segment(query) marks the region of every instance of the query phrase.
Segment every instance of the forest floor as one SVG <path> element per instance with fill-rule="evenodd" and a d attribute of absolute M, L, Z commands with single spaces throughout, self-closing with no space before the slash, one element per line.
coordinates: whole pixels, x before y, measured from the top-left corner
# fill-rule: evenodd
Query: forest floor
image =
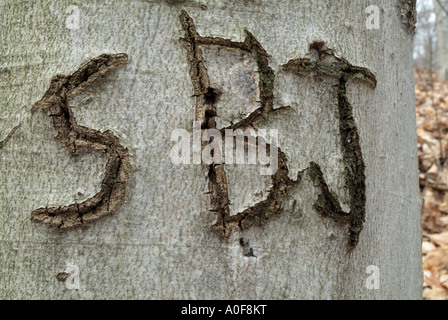
<path fill-rule="evenodd" d="M 425 200 L 422 210 L 422 219 L 423 237 L 422 250 L 423 254 L 422 258 L 424 274 L 423 295 L 424 300 L 448 300 L 448 82 L 438 82 L 436 76 L 422 69 L 415 69 L 416 110 L 419 170 L 420 170 L 419 179 L 421 191 Z"/>

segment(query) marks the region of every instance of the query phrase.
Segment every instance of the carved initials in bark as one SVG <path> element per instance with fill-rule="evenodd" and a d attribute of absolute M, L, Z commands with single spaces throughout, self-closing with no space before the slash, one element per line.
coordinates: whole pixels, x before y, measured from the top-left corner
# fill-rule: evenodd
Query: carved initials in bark
<path fill-rule="evenodd" d="M 246 38 L 244 42 L 234 42 L 226 39 L 218 38 L 202 37 L 197 34 L 193 20 L 182 10 L 181 21 L 185 34 L 184 42 L 191 65 L 190 74 L 196 98 L 196 120 L 202 124 L 202 129 L 216 129 L 216 115 L 215 104 L 217 99 L 209 99 L 209 94 L 217 91 L 211 87 L 208 74 L 203 62 L 201 46 L 217 46 L 222 48 L 242 50 L 252 55 L 256 61 L 260 75 L 260 107 L 243 120 L 226 128 L 220 129 L 222 134 L 227 129 L 239 129 L 246 130 L 256 123 L 265 119 L 268 114 L 285 109 L 283 108 L 273 110 L 273 81 L 275 76 L 268 63 L 268 55 L 261 45 L 250 32 L 246 31 Z M 212 207 L 212 211 L 217 213 L 217 221 L 212 228 L 219 231 L 225 236 L 229 236 L 233 227 L 244 230 L 256 225 L 260 225 L 271 217 L 280 213 L 283 200 L 287 195 L 289 190 L 300 182 L 301 174 L 300 172 L 296 181 L 288 177 L 289 170 L 286 164 L 286 156 L 279 148 L 278 153 L 278 170 L 272 177 L 272 186 L 266 200 L 257 203 L 253 206 L 235 215 L 230 216 L 230 205 L 227 179 L 223 164 L 213 164 L 209 166 L 209 187 Z M 268 152 L 271 145 L 267 144 Z"/>
<path fill-rule="evenodd" d="M 365 216 L 365 185 L 364 166 L 359 138 L 352 112 L 352 108 L 346 96 L 346 83 L 352 77 L 367 80 L 373 87 L 377 86 L 375 76 L 367 69 L 353 66 L 344 59 L 336 57 L 332 50 L 325 47 L 324 43 L 317 42 L 310 45 L 310 51 L 315 51 L 319 55 L 313 63 L 308 59 L 298 59 L 292 60 L 283 66 L 283 70 L 299 74 L 311 73 L 315 76 L 329 76 L 337 78 L 339 82 L 337 99 L 339 108 L 341 141 L 346 167 L 346 185 L 350 191 L 350 212 L 346 213 L 342 210 L 338 200 L 331 193 L 326 183 L 319 165 L 311 162 L 310 167 L 306 169 L 322 192 L 313 208 L 322 215 L 332 218 L 338 222 L 349 226 L 349 245 L 356 246 L 363 225 Z M 202 129 L 216 129 L 216 111 L 215 106 L 217 99 L 210 99 L 210 94 L 219 95 L 219 91 L 211 87 L 207 70 L 203 62 L 202 46 L 213 46 L 225 49 L 240 50 L 250 54 L 257 63 L 260 81 L 259 87 L 261 107 L 239 122 L 221 130 L 221 134 L 227 129 L 248 129 L 258 122 L 266 121 L 268 115 L 285 109 L 285 107 L 273 109 L 273 92 L 275 77 L 274 71 L 269 66 L 268 54 L 252 34 L 246 30 L 246 39 L 242 42 L 236 42 L 226 39 L 200 36 L 197 32 L 193 20 L 186 12 L 182 11 L 180 18 L 185 35 L 183 40 L 191 66 L 190 73 L 196 99 L 196 120 L 202 124 Z M 217 221 L 212 228 L 219 231 L 225 236 L 229 236 L 233 228 L 244 230 L 263 223 L 269 219 L 281 213 L 284 200 L 293 187 L 299 184 L 305 170 L 299 173 L 296 180 L 289 179 L 286 154 L 279 149 L 278 170 L 272 177 L 272 186 L 266 199 L 235 215 L 230 216 L 227 176 L 223 164 L 213 164 L 209 166 L 209 185 L 212 211 L 217 213 Z"/>
<path fill-rule="evenodd" d="M 100 190 L 97 194 L 81 203 L 75 203 L 63 207 L 41 208 L 32 212 L 32 220 L 43 223 L 52 225 L 62 229 L 80 226 L 106 215 L 110 214 L 123 199 L 125 195 L 128 174 L 131 168 L 127 149 L 120 145 L 117 137 L 110 131 L 103 132 L 78 125 L 69 104 L 72 98 L 81 92 L 95 80 L 102 77 L 109 71 L 120 67 L 126 63 L 128 59 L 127 54 L 104 54 L 93 59 L 69 76 L 59 75 L 53 77 L 49 88 L 42 99 L 34 104 L 32 112 L 39 108 L 45 110 L 53 120 L 53 124 L 58 133 L 56 137 L 73 155 L 83 148 L 89 148 L 93 150 L 102 152 L 108 159 Z"/>

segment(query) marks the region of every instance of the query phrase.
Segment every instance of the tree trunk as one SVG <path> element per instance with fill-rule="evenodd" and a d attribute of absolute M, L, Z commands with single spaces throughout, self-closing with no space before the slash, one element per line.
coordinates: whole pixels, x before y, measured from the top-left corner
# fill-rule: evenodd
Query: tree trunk
<path fill-rule="evenodd" d="M 440 0 L 438 1 L 434 1 L 436 17 L 437 49 L 437 73 L 439 80 L 444 81 L 448 81 L 448 10 L 448 0 Z"/>
<path fill-rule="evenodd" d="M 0 299 L 42 298 L 235 299 L 420 299 L 422 290 L 420 204 L 418 181 L 412 58 L 414 1 L 248 1 L 181 1 L 181 0 L 83 2 L 77 6 L 68 1 L 15 2 L 2 0 L 0 13 L 1 31 L 0 102 L 1 106 L 0 225 Z M 218 135 L 228 129 L 249 130 L 251 138 L 258 136 L 257 152 L 265 143 L 270 164 L 262 163 L 260 153 L 255 164 L 230 164 L 230 153 L 224 153 L 223 163 L 204 163 L 209 157 L 219 158 Z M 201 140 L 200 133 L 215 133 L 214 145 Z M 176 164 L 178 150 L 184 157 Z"/>

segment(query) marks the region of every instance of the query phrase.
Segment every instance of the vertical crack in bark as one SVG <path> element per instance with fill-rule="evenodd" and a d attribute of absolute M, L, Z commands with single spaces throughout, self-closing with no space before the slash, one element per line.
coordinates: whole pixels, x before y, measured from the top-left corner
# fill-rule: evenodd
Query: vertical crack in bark
<path fill-rule="evenodd" d="M 273 93 L 275 76 L 273 70 L 269 67 L 268 54 L 252 34 L 246 30 L 246 37 L 244 42 L 237 42 L 217 37 L 202 37 L 197 32 L 193 20 L 186 11 L 182 11 L 180 18 L 185 35 L 183 39 L 190 63 L 190 74 L 196 99 L 196 120 L 200 121 L 202 129 L 216 129 L 216 114 L 215 105 L 218 99 L 210 99 L 209 94 L 217 89 L 211 88 L 207 70 L 204 65 L 201 46 L 214 46 L 222 48 L 241 50 L 250 54 L 256 61 L 260 78 L 260 83 L 259 87 L 262 106 L 250 114 L 244 119 L 226 128 L 220 129 L 221 133 L 225 133 L 225 129 L 240 129 L 244 130 L 254 126 L 258 122 L 266 120 L 268 115 L 276 112 L 283 111 L 286 107 L 273 110 Z M 210 164 L 209 169 L 209 186 L 212 209 L 211 211 L 217 213 L 217 222 L 211 227 L 226 237 L 230 235 L 232 228 L 243 230 L 260 225 L 269 219 L 279 214 L 282 209 L 282 203 L 292 188 L 300 183 L 302 172 L 298 176 L 297 180 L 290 179 L 288 175 L 289 171 L 285 153 L 278 148 L 278 170 L 272 177 L 273 184 L 269 191 L 267 199 L 257 203 L 251 207 L 233 216 L 230 216 L 230 203 L 226 173 L 223 164 Z M 270 153 L 270 144 L 266 143 L 267 149 Z"/>
<path fill-rule="evenodd" d="M 57 75 L 52 78 L 50 86 L 43 98 L 34 104 L 32 111 L 39 109 L 45 110 L 52 119 L 54 128 L 59 132 L 56 137 L 72 154 L 76 154 L 80 149 L 86 148 L 103 153 L 107 159 L 104 177 L 101 183 L 100 191 L 92 197 L 81 203 L 76 203 L 61 207 L 40 208 L 32 212 L 32 220 L 54 226 L 63 229 L 81 226 L 87 223 L 98 219 L 103 216 L 110 214 L 125 197 L 126 185 L 131 167 L 127 149 L 120 145 L 118 138 L 109 130 L 103 132 L 78 125 L 73 115 L 70 105 L 71 99 L 82 92 L 97 79 L 102 78 L 108 71 L 119 68 L 129 60 L 126 54 L 119 54 L 103 54 L 91 60 L 71 75 Z"/>
<path fill-rule="evenodd" d="M 346 186 L 349 190 L 350 200 L 350 213 L 342 210 L 336 195 L 330 191 L 319 165 L 312 162 L 308 173 L 322 193 L 314 205 L 315 210 L 324 216 L 330 217 L 337 222 L 349 225 L 349 243 L 353 248 L 358 243 L 359 235 L 362 230 L 365 219 L 366 192 L 365 177 L 365 165 L 362 154 L 359 133 L 353 115 L 353 109 L 347 98 L 347 80 L 356 78 L 367 82 L 374 89 L 377 83 L 375 76 L 368 69 L 351 65 L 346 59 L 336 57 L 331 49 L 325 48 L 324 43 L 318 45 L 312 44 L 309 49 L 318 49 L 318 59 L 312 62 L 305 58 L 293 59 L 283 66 L 283 70 L 292 72 L 301 75 L 310 73 L 317 76 L 329 76 L 338 80 L 337 95 L 339 118 L 339 128 L 345 168 Z"/>
<path fill-rule="evenodd" d="M 16 131 L 20 126 L 20 124 L 19 124 L 14 127 L 13 128 L 8 134 L 5 138 L 4 140 L 0 141 L 0 149 L 3 148 L 3 147 L 9 139 L 13 136 Z"/>

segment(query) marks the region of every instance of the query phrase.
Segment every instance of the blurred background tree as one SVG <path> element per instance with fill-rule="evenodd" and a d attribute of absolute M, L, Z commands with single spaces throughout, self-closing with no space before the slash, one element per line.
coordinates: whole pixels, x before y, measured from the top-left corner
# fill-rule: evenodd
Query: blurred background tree
<path fill-rule="evenodd" d="M 420 180 L 420 187 L 425 200 L 422 212 L 423 241 L 422 248 L 423 255 L 422 259 L 425 278 L 423 294 L 423 298 L 427 300 L 448 300 L 448 160 L 448 101 L 447 97 L 448 89 L 448 0 L 417 0 L 418 20 L 414 51 L 416 90 L 416 110 Z"/>
<path fill-rule="evenodd" d="M 415 38 L 415 47 L 414 58 L 416 67 L 424 68 L 430 71 L 436 72 L 439 80 L 445 81 L 448 80 L 448 0 L 417 0 L 418 17 L 417 30 Z"/>

